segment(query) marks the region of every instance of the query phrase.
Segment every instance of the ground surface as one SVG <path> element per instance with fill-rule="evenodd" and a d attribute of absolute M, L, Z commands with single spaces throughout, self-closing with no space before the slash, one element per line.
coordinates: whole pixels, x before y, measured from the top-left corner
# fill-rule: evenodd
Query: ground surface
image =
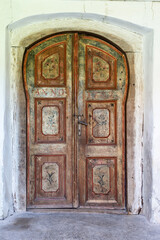
<path fill-rule="evenodd" d="M 89 240 L 105 240 L 103 239 L 116 240 L 160 240 L 160 226 L 151 224 L 148 223 L 143 216 L 119 215 L 115 215 L 100 213 L 86 213 L 62 212 L 56 212 L 54 213 L 30 213 L 16 214 L 10 217 L 5 220 L 0 221 L 0 240 L 62 240 L 82 239 Z"/>

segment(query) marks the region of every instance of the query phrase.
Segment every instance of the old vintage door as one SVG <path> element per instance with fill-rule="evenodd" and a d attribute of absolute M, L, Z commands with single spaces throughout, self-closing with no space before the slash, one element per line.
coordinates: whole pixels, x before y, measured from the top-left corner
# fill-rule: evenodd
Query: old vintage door
<path fill-rule="evenodd" d="M 79 63 L 78 67 L 79 73 L 79 81 L 77 93 L 78 107 L 78 114 L 77 115 L 85 122 L 80 125 L 79 123 L 78 142 L 77 148 L 79 193 L 80 206 L 89 207 L 123 208 L 125 207 L 125 123 L 125 104 L 127 89 L 127 68 L 125 56 L 118 49 L 106 42 L 97 38 L 90 36 L 81 34 L 78 41 L 79 45 Z"/>
<path fill-rule="evenodd" d="M 86 34 L 78 33 L 65 33 L 55 35 L 40 41 L 27 49 L 24 58 L 23 70 L 24 82 L 27 100 L 27 208 L 60 208 L 87 207 L 124 208 L 125 200 L 125 103 L 127 91 L 127 84 L 128 78 L 126 60 L 124 54 L 115 47 L 105 41 Z"/>

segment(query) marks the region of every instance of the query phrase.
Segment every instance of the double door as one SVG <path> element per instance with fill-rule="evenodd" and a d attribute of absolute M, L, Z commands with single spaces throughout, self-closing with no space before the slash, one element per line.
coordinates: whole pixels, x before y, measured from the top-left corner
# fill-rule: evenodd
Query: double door
<path fill-rule="evenodd" d="M 25 53 L 23 67 L 24 82 L 27 101 L 27 208 L 75 208 L 79 207 L 94 208 L 119 208 L 123 209 L 125 206 L 125 104 L 127 92 L 127 84 L 128 80 L 126 59 L 123 53 L 111 44 L 94 36 L 83 33 L 62 33 L 42 40 L 28 48 Z"/>

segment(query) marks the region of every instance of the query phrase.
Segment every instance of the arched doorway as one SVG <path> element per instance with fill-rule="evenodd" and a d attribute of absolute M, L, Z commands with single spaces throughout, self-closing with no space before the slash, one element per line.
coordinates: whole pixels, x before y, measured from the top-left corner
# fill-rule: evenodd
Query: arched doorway
<path fill-rule="evenodd" d="M 62 208 L 83 207 L 125 209 L 125 105 L 127 93 L 128 79 L 128 70 L 124 53 L 110 43 L 90 34 L 84 33 L 71 32 L 58 34 L 44 39 L 28 48 L 24 57 L 23 71 L 25 88 L 27 99 L 27 204 L 28 208 Z"/>

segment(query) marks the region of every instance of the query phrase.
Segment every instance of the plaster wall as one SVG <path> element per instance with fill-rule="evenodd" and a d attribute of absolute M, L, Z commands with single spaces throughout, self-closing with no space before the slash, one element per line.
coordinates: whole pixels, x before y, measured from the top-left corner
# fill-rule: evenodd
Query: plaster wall
<path fill-rule="evenodd" d="M 0 218 L 4 218 L 15 210 L 25 210 L 25 181 L 25 158 L 24 160 L 25 133 L 24 129 L 25 121 L 19 119 L 21 115 L 25 119 L 25 100 L 23 91 L 21 71 L 21 65 L 24 48 L 36 40 L 48 34 L 64 30 L 86 30 L 103 35 L 117 44 L 126 52 L 131 68 L 130 88 L 134 88 L 129 93 L 130 102 L 128 102 L 127 109 L 130 109 L 130 113 L 128 123 L 134 123 L 134 138 L 127 141 L 133 151 L 127 152 L 128 159 L 136 159 L 136 161 L 130 161 L 131 165 L 127 165 L 129 176 L 128 189 L 131 189 L 128 198 L 128 203 L 129 210 L 133 213 L 138 213 L 142 206 L 142 196 L 144 199 L 144 204 L 143 213 L 154 222 L 160 223 L 160 192 L 159 188 L 160 176 L 160 165 L 159 161 L 160 155 L 159 147 L 160 137 L 159 125 L 160 119 L 160 109 L 157 104 L 160 99 L 159 91 L 160 85 L 159 81 L 160 71 L 158 60 L 160 56 L 160 51 L 158 51 L 160 44 L 160 31 L 159 27 L 160 21 L 160 3 L 149 1 L 142 2 L 138 1 L 53 1 L 49 0 L 43 1 L 32 0 L 24 1 L 17 0 L 5 1 L 1 1 L 2 8 L 2 13 L 0 16 L 0 45 L 3 46 L 0 61 L 0 81 L 1 85 L 0 92 L 1 105 L 0 126 L 1 133 L 0 140 Z M 142 114 L 144 113 L 144 128 L 142 128 L 143 124 Z M 142 167 L 144 172 L 144 176 L 142 179 Z M 134 117 L 132 114 L 132 106 L 134 111 Z M 127 125 L 127 132 L 131 128 Z M 18 96 L 19 92 L 23 96 Z M 15 124 L 19 121 L 20 125 Z"/>

